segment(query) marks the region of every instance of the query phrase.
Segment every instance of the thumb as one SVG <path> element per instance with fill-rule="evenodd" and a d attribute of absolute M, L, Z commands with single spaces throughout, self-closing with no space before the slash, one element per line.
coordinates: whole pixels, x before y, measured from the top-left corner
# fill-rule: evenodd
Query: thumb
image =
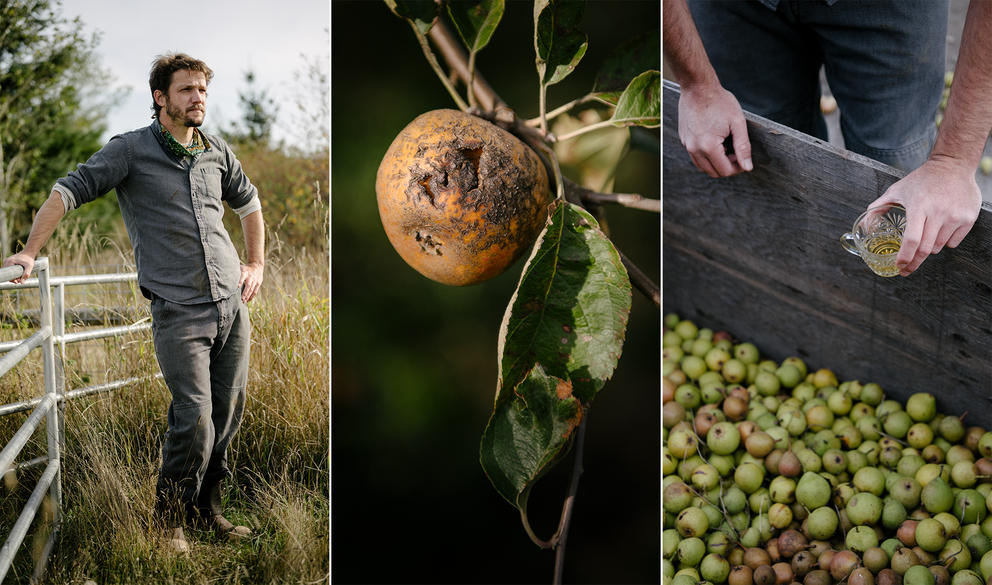
<path fill-rule="evenodd" d="M 898 183 L 894 183 L 885 190 L 883 194 L 867 205 L 866 209 L 879 206 L 896 204 L 903 205 L 902 200 L 898 186 Z"/>
<path fill-rule="evenodd" d="M 743 170 L 748 171 L 753 170 L 752 153 L 745 119 L 742 117 L 735 120 L 731 126 L 731 131 L 733 138 L 733 146 L 735 155 L 739 164 Z"/>

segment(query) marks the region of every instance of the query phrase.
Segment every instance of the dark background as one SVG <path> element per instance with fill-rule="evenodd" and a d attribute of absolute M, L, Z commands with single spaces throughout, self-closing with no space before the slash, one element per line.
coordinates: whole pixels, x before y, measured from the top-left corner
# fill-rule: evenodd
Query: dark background
<path fill-rule="evenodd" d="M 332 509 L 332 582 L 337 583 L 548 583 L 553 578 L 554 552 L 537 548 L 524 533 L 517 510 L 494 491 L 478 462 L 479 442 L 491 411 L 496 386 L 497 338 L 501 317 L 519 278 L 523 259 L 498 278 L 473 287 L 455 288 L 433 283 L 407 266 L 390 246 L 379 222 L 374 189 L 376 168 L 392 139 L 412 119 L 426 110 L 455 107 L 425 60 L 410 27 L 380 2 L 333 2 L 331 6 L 332 175 Z M 582 476 L 568 540 L 564 580 L 568 583 L 656 583 L 660 581 L 660 312 L 635 289 L 627 340 L 616 373 L 589 410 Z M 533 3 L 508 2 L 501 24 L 478 58 L 478 67 L 499 95 L 523 118 L 537 116 L 538 89 L 533 46 Z M 660 2 L 588 2 L 582 29 L 589 35 L 589 49 L 573 75 L 548 90 L 548 110 L 589 92 L 597 67 L 611 50 L 635 34 L 660 28 Z M 613 241 L 657 283 L 660 271 L 660 216 L 611 206 L 607 211 Z M 556 528 L 571 466 L 570 457 L 537 484 L 530 502 L 531 522 L 539 536 L 549 538 Z M 615 190 L 660 198 L 660 154 L 632 151 L 618 169 Z"/>

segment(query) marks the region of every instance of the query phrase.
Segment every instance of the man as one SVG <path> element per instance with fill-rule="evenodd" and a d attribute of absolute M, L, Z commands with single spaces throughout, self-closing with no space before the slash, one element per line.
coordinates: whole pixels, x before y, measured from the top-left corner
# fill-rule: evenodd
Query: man
<path fill-rule="evenodd" d="M 751 149 L 740 104 L 751 111 L 825 139 L 825 127 L 818 109 L 818 73 L 821 62 L 840 106 L 845 145 L 852 150 L 911 172 L 891 187 L 870 206 L 899 203 L 907 209 L 907 224 L 897 261 L 902 276 L 909 276 L 929 255 L 959 244 L 973 226 L 981 207 L 981 193 L 974 178 L 992 122 L 992 73 L 986 56 L 992 53 L 992 2 L 970 2 L 952 90 L 941 126 L 935 133 L 933 123 L 943 84 L 944 52 L 948 3 L 944 2 L 891 0 L 873 2 L 766 0 L 760 2 L 714 2 L 691 0 L 691 13 L 685 0 L 663 0 L 664 53 L 682 90 L 679 106 L 679 136 L 697 167 L 715 178 L 752 170 Z M 728 155 L 722 142 L 730 137 L 734 153 Z"/>
<path fill-rule="evenodd" d="M 229 473 L 226 451 L 241 422 L 245 403 L 250 328 L 245 304 L 255 298 L 264 277 L 264 228 L 258 196 L 230 147 L 221 139 L 197 129 L 204 122 L 207 88 L 213 73 L 206 64 L 185 54 L 168 54 L 154 60 L 149 80 L 154 118 L 150 126 L 115 136 L 85 163 L 59 180 L 38 212 L 23 250 L 4 260 L 4 266 L 19 264 L 25 269 L 18 282 L 29 277 L 38 254 L 65 213 L 116 188 L 121 211 L 133 247 L 141 292 L 151 300 L 154 345 L 161 371 L 173 398 L 168 410 L 168 429 L 162 445 L 162 465 L 156 488 L 156 508 L 166 523 L 168 546 L 185 553 L 189 548 L 181 527 L 191 521 L 234 539 L 251 533 L 245 526 L 235 526 L 222 515 L 220 483 Z M 225 203 L 239 214 L 244 232 L 247 261 L 242 265 L 222 221 Z"/>

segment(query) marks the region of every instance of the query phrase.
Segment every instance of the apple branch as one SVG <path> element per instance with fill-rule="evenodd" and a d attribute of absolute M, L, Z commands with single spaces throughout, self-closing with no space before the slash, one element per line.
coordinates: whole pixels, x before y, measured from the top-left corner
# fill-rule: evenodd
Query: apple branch
<path fill-rule="evenodd" d="M 474 95 L 482 109 L 488 111 L 495 111 L 499 105 L 506 106 L 479 72 L 470 67 L 467 52 L 456 38 L 443 20 L 438 19 L 431 28 L 429 36 L 448 65 L 452 73 L 464 82 L 467 87 L 471 87 L 470 93 Z"/>
<path fill-rule="evenodd" d="M 469 89 L 469 95 L 474 95 L 481 110 L 477 114 L 503 127 L 520 138 L 535 151 L 556 179 L 556 188 L 559 195 L 570 201 L 575 197 L 583 208 L 583 203 L 597 205 L 602 202 L 614 203 L 631 207 L 651 209 L 652 204 L 639 195 L 598 193 L 582 188 L 562 177 L 554 153 L 548 144 L 552 138 L 545 128 L 539 129 L 530 127 L 504 102 L 469 61 L 468 53 L 452 33 L 447 23 L 438 18 L 429 32 L 429 37 L 446 63 L 452 75 L 462 80 Z M 521 510 L 521 519 L 528 536 L 541 548 L 556 548 L 556 559 L 554 583 L 559 584 L 562 580 L 567 535 L 579 481 L 583 471 L 582 465 L 585 424 L 585 419 L 579 426 L 568 494 L 563 505 L 558 529 L 548 542 L 536 536 L 529 524 L 525 510 Z M 617 250 L 633 285 L 660 308 L 660 289 L 632 262 Z M 578 188 L 570 193 L 570 184 Z M 542 103 L 542 120 L 544 115 Z"/>
<path fill-rule="evenodd" d="M 625 194 L 597 192 L 565 179 L 565 186 L 566 192 L 572 192 L 582 203 L 601 204 L 616 204 L 625 207 L 660 213 L 661 209 L 661 202 L 657 199 L 646 198 L 638 194 Z"/>
<path fill-rule="evenodd" d="M 436 57 L 431 50 L 427 39 L 411 20 L 410 24 L 429 64 L 435 72 L 443 86 L 444 86 L 451 96 L 461 111 L 468 111 L 468 106 L 457 92 L 441 68 Z M 433 29 L 440 25 L 442 21 L 437 21 L 433 27 L 431 33 L 433 33 Z"/>

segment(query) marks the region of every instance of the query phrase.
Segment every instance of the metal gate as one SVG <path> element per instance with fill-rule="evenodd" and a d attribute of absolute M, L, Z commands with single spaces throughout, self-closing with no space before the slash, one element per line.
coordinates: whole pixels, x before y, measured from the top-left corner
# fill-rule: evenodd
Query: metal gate
<path fill-rule="evenodd" d="M 0 452 L 0 478 L 10 471 L 45 465 L 44 470 L 7 538 L 0 549 L 0 584 L 4 580 L 18 550 L 47 494 L 53 509 L 52 530 L 35 566 L 33 580 L 37 582 L 45 568 L 60 527 L 62 504 L 61 471 L 61 450 L 64 443 L 64 430 L 61 410 L 67 400 L 116 389 L 131 384 L 161 377 L 160 373 L 145 377 L 133 377 L 67 391 L 63 371 L 63 362 L 66 346 L 71 343 L 124 335 L 151 329 L 151 323 L 147 318 L 126 326 L 96 328 L 67 334 L 65 330 L 65 288 L 69 286 L 136 281 L 136 273 L 102 274 L 54 278 L 50 276 L 48 258 L 39 258 L 33 267 L 37 276 L 15 285 L 9 281 L 21 276 L 23 268 L 18 265 L 0 269 L 0 291 L 27 288 L 37 288 L 40 302 L 37 332 L 24 339 L 0 344 L 0 379 L 36 348 L 41 348 L 44 377 L 44 393 L 39 397 L 0 406 L 0 416 L 29 411 L 29 415 Z M 47 455 L 17 464 L 13 463 L 44 419 L 46 424 L 47 440 Z"/>

